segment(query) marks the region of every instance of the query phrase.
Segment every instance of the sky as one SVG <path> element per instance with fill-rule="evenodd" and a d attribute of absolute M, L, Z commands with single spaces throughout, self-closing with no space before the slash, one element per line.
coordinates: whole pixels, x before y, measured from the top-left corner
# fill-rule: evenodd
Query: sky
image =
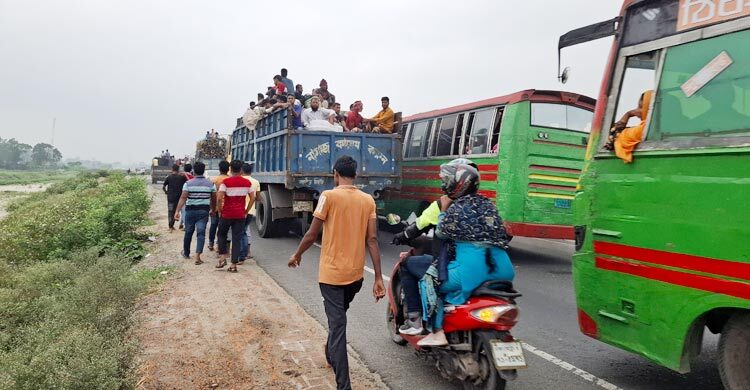
<path fill-rule="evenodd" d="M 309 92 L 324 78 L 345 109 L 354 100 L 364 101 L 364 116 L 373 116 L 380 108 L 380 96 L 389 96 L 392 108 L 407 115 L 503 95 L 525 89 L 560 89 L 597 97 L 611 41 L 611 37 L 563 50 L 563 65 L 572 67 L 570 80 L 564 86 L 557 81 L 557 41 L 567 31 L 617 16 L 622 0 L 557 0 L 398 1 L 394 0 L 332 1 L 288 1 L 98 0 L 0 0 L 0 138 L 14 138 L 26 143 L 49 142 L 59 148 L 65 157 L 146 165 L 154 155 L 167 148 L 177 156 L 194 153 L 195 143 L 210 128 L 229 134 L 251 101 L 270 84 L 283 66 L 289 70 L 289 78 Z"/>

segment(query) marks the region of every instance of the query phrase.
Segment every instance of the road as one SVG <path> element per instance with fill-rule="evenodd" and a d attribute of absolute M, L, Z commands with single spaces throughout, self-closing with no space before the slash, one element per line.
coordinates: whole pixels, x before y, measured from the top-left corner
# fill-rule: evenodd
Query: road
<path fill-rule="evenodd" d="M 581 335 L 576 321 L 576 308 L 571 278 L 571 266 L 572 244 L 567 242 L 516 237 L 509 253 L 516 269 L 515 287 L 524 295 L 519 301 L 521 308 L 520 321 L 513 333 L 532 347 L 536 352 L 525 351 L 530 368 L 520 371 L 517 380 L 509 384 L 508 389 L 722 389 L 721 382 L 715 365 L 717 337 L 710 335 L 705 337 L 703 353 L 695 363 L 690 374 L 683 375 L 651 363 L 645 359 Z M 370 369 L 378 373 L 392 389 L 460 389 L 461 385 L 443 380 L 432 364 L 421 360 L 409 347 L 399 346 L 390 341 L 385 324 L 386 301 L 375 303 L 370 292 L 374 275 L 365 272 L 365 286 L 353 303 L 349 313 L 348 340 Z M 287 260 L 296 248 L 299 238 L 292 235 L 270 239 L 260 239 L 256 234 L 253 238 L 253 253 L 259 265 L 319 322 L 326 324 L 322 301 L 317 284 L 319 248 L 313 246 L 303 258 L 302 268 L 294 270 L 287 268 Z M 400 251 L 406 248 L 390 246 L 391 234 L 381 231 L 380 238 L 384 274 L 389 275 Z"/>

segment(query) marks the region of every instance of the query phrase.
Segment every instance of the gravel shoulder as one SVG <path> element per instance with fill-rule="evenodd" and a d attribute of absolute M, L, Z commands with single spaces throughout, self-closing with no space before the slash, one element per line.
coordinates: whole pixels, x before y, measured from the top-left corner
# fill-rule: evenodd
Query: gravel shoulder
<path fill-rule="evenodd" d="M 336 389 L 332 370 L 326 367 L 323 353 L 326 331 L 316 320 L 306 313 L 292 297 L 252 261 L 246 262 L 235 275 L 215 268 L 214 252 L 204 252 L 204 264 L 196 266 L 192 260 L 183 260 L 179 255 L 183 236 L 182 232 L 167 233 L 166 200 L 159 187 L 149 186 L 154 199 L 150 214 L 160 234 L 150 248 L 150 254 L 139 267 L 173 266 L 171 275 L 159 290 L 141 300 L 137 314 L 140 324 L 136 334 L 140 350 L 138 389 Z M 369 371 L 355 353 L 350 349 L 350 364 L 354 389 L 387 389 L 379 376 Z"/>

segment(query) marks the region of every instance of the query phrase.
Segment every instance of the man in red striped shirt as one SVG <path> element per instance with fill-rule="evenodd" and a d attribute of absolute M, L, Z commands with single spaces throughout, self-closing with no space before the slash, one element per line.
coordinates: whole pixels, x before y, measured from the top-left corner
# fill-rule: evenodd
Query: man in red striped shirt
<path fill-rule="evenodd" d="M 240 258 L 240 244 L 242 236 L 245 232 L 245 220 L 251 206 L 254 202 L 254 190 L 249 180 L 241 176 L 243 161 L 235 160 L 230 163 L 231 175 L 223 181 L 218 191 L 218 202 L 220 206 L 221 212 L 218 228 L 218 242 L 220 259 L 217 269 L 225 266 L 228 252 L 227 243 L 227 238 L 230 228 L 232 233 L 231 258 L 231 264 L 227 271 L 232 272 L 237 272 L 237 264 Z"/>

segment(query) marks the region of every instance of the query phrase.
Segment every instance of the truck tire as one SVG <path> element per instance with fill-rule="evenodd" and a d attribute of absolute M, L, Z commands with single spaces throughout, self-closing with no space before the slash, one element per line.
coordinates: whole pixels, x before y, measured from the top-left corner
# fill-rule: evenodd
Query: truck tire
<path fill-rule="evenodd" d="M 721 379 L 725 389 L 730 390 L 750 389 L 750 357 L 750 313 L 744 312 L 734 314 L 725 325 L 722 330 L 718 348 L 718 366 Z"/>
<path fill-rule="evenodd" d="M 263 238 L 272 238 L 276 233 L 276 224 L 272 219 L 270 200 L 270 196 L 268 191 L 262 191 L 260 194 L 260 198 L 256 205 L 256 224 L 259 234 Z"/>

